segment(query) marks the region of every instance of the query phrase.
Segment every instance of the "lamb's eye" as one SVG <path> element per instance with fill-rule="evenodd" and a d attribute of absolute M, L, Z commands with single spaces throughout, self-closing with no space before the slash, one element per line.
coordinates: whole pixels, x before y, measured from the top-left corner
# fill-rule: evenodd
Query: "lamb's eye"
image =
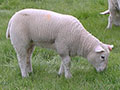
<path fill-rule="evenodd" d="M 101 56 L 101 59 L 104 60 L 105 60 L 105 56 Z"/>

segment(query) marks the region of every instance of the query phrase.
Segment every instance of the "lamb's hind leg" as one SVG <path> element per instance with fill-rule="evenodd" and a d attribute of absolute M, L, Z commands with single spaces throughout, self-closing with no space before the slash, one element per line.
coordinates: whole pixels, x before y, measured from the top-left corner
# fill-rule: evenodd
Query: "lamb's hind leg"
<path fill-rule="evenodd" d="M 27 67 L 29 65 L 26 63 L 30 60 L 28 60 L 30 57 L 28 50 L 29 46 L 30 48 L 29 41 L 30 40 L 22 39 L 20 38 L 22 37 L 15 37 L 17 38 L 11 37 L 11 43 L 12 43 L 15 50 L 17 54 L 18 62 L 19 66 L 21 71 L 22 77 L 26 77 L 30 75 L 28 73 L 29 71 Z"/>
<path fill-rule="evenodd" d="M 32 53 L 34 49 L 34 46 L 30 44 L 26 46 L 26 49 L 25 47 L 21 47 L 20 51 L 19 52 L 16 48 L 17 52 L 18 61 L 21 71 L 22 77 L 26 77 L 30 75 L 27 73 L 32 72 L 32 65 L 31 61 Z M 28 46 L 28 47 L 27 48 L 27 46 Z"/>
<path fill-rule="evenodd" d="M 29 72 L 29 73 L 33 71 L 32 68 L 32 53 L 34 49 L 34 45 L 30 45 L 30 46 L 27 50 L 27 55 L 28 53 L 27 58 L 27 72 Z"/>
<path fill-rule="evenodd" d="M 27 68 L 27 60 L 28 54 L 27 53 L 27 49 L 26 49 L 23 47 L 20 48 L 19 46 L 20 50 L 16 49 L 17 55 L 19 66 L 21 71 L 22 77 L 26 77 L 29 76 Z"/>

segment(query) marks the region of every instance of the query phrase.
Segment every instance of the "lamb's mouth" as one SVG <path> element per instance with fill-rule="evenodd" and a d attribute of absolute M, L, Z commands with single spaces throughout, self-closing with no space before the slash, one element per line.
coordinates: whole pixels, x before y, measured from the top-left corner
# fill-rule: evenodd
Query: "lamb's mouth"
<path fill-rule="evenodd" d="M 104 68 L 102 67 L 100 68 L 96 68 L 96 71 L 99 72 L 103 72 L 106 68 L 105 66 Z"/>

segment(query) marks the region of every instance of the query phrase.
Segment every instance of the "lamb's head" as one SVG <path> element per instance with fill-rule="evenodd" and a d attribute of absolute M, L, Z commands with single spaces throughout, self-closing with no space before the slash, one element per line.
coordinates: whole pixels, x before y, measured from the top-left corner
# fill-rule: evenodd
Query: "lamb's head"
<path fill-rule="evenodd" d="M 107 67 L 108 59 L 109 54 L 113 47 L 113 45 L 109 45 L 104 44 L 96 46 L 88 55 L 87 58 L 89 62 L 93 65 L 98 72 L 102 71 Z"/>

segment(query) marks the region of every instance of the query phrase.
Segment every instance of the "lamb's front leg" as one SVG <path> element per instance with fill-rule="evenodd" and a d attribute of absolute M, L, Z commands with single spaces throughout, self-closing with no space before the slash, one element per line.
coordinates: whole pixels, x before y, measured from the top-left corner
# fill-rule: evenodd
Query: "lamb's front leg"
<path fill-rule="evenodd" d="M 62 70 L 63 68 L 64 70 L 66 79 L 67 78 L 71 78 L 72 76 L 70 72 L 71 61 L 70 56 L 66 56 L 62 57 L 62 62 L 63 66 L 61 68 L 61 72 Z"/>
<path fill-rule="evenodd" d="M 64 72 L 65 72 L 65 76 L 66 78 L 70 78 L 72 76 L 70 72 L 70 68 L 71 64 L 70 66 L 71 62 L 70 64 L 71 60 L 69 54 L 69 52 L 68 47 L 65 45 L 66 44 L 61 41 L 61 37 L 59 40 L 58 38 L 55 42 L 56 49 L 58 53 L 61 57 L 62 58 L 62 62 L 60 67 L 58 75 L 59 74 L 60 75 Z"/>
<path fill-rule="evenodd" d="M 62 60 L 61 62 L 60 68 L 58 74 L 58 75 L 62 75 L 64 72 L 64 68 Z"/>

